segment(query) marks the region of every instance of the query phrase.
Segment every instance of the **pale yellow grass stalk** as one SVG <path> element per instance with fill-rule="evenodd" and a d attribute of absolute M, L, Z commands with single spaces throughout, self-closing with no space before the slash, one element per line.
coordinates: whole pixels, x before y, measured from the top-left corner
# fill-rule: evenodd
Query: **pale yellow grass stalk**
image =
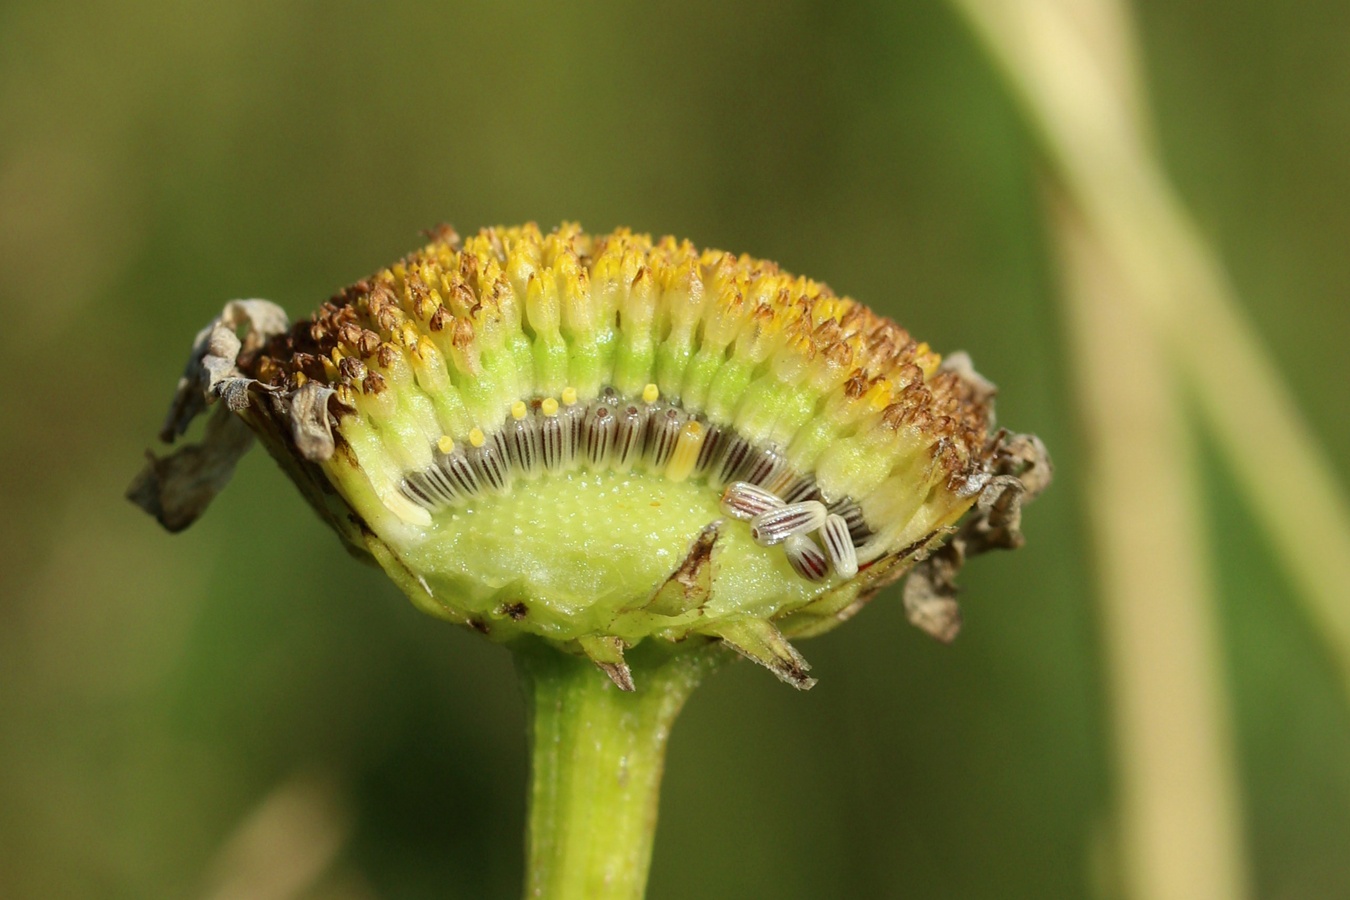
<path fill-rule="evenodd" d="M 1220 264 L 1166 178 L 1149 141 L 1128 12 L 1120 0 L 955 0 L 1004 70 L 1041 136 L 1070 196 L 1132 286 L 1127 296 L 1167 351 L 1231 465 L 1281 563 L 1340 668 L 1344 686 L 1350 690 L 1350 502 L 1325 453 L 1304 420 L 1276 365 L 1247 321 Z"/>
<path fill-rule="evenodd" d="M 1231 898 L 1247 894 L 1238 797 L 1197 494 L 1192 432 L 1184 421 L 1183 399 L 1192 399 L 1227 456 L 1268 537 L 1350 685 L 1350 521 L 1344 491 L 1268 355 L 1247 323 L 1217 260 L 1165 177 L 1149 138 L 1128 11 L 1119 0 L 954 0 L 1006 72 L 1061 178 L 1054 227 L 1066 274 L 1066 308 L 1090 453 L 1088 498 L 1095 531 L 1118 756 L 1120 845 L 1127 896 L 1134 898 Z"/>
<path fill-rule="evenodd" d="M 1119 856 L 1126 897 L 1153 900 L 1228 900 L 1246 895 L 1237 789 L 1205 544 L 1191 428 L 1186 427 L 1184 405 L 1162 349 L 1126 295 L 1130 289 L 1103 243 L 1067 205 L 1057 206 L 1054 227 L 1065 276 L 1065 304 L 1081 414 L 1091 452 L 1083 476 L 1093 532 L 1116 747 Z"/>

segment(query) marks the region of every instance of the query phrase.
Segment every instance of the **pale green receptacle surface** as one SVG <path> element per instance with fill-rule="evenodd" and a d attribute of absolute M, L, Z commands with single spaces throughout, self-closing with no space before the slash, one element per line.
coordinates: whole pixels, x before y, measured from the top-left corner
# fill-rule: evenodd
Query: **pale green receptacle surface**
<path fill-rule="evenodd" d="M 528 628 L 562 638 L 606 626 L 618 610 L 635 606 L 651 595 L 684 559 L 694 539 L 707 524 L 721 518 L 724 523 L 713 555 L 714 591 L 702 614 L 682 616 L 679 623 L 734 612 L 764 617 L 798 606 L 820 593 L 825 585 L 809 583 L 794 573 L 781 547 L 762 548 L 751 540 L 748 523 L 727 518 L 719 508 L 719 494 L 702 481 L 675 482 L 647 472 L 575 471 L 515 482 L 506 495 L 482 497 L 435 515 L 425 539 L 400 546 L 402 560 L 422 575 L 438 600 L 471 612 L 489 612 L 506 602 L 522 601 L 531 605 Z"/>

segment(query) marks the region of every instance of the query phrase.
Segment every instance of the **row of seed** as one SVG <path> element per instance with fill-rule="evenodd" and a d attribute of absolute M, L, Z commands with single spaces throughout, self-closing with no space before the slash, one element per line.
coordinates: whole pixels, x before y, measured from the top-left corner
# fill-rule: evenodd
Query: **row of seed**
<path fill-rule="evenodd" d="M 785 507 L 809 504 L 843 524 L 832 526 L 851 550 L 871 534 L 856 503 L 845 499 L 824 507 L 813 478 L 795 474 L 779 449 L 754 445 L 732 430 L 688 414 L 677 404 L 661 400 L 656 385 L 647 385 L 639 401 L 626 401 L 610 388 L 589 403 L 579 402 L 574 389 L 565 389 L 561 397 L 514 403 L 502 427 L 489 434 L 476 427 L 469 434 L 468 446 L 458 446 L 447 436 L 438 441 L 433 466 L 408 474 L 400 485 L 404 496 L 433 512 L 459 504 L 482 493 L 506 493 L 516 478 L 532 480 L 547 472 L 563 472 L 585 467 L 626 472 L 640 466 L 677 482 L 704 476 L 715 489 L 732 483 L 759 489 Z M 787 535 L 770 543 L 784 543 L 790 555 L 811 555 L 801 540 L 814 544 L 803 535 Z"/>

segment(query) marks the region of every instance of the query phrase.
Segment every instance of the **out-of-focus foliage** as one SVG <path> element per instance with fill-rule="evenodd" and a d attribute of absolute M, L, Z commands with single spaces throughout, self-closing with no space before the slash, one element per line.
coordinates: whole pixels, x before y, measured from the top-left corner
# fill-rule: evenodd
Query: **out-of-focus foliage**
<path fill-rule="evenodd" d="M 805 645 L 821 684 L 802 696 L 749 666 L 732 666 L 696 694 L 673 738 L 650 894 L 654 897 L 1088 897 L 1111 885 L 1109 743 L 1077 462 L 1081 458 L 1040 211 L 1034 142 L 962 24 L 941 4 L 805 5 L 233 4 L 0 5 L 0 295 L 7 359 L 0 418 L 0 897 L 222 897 L 257 877 L 313 897 L 513 897 L 519 889 L 526 764 L 522 706 L 507 653 L 416 613 L 381 576 L 347 557 L 267 458 L 255 454 L 201 524 L 172 538 L 122 499 L 196 331 L 229 297 L 266 296 L 298 313 L 417 244 L 421 227 L 573 219 L 599 231 L 623 224 L 776 259 L 888 313 L 943 351 L 963 346 L 1002 388 L 1001 419 L 1042 435 L 1057 456 L 1059 483 L 1027 513 L 1028 549 L 976 562 L 964 574 L 967 630 L 950 649 L 905 625 L 896 593 L 881 598 L 852 626 Z M 1350 331 L 1350 171 L 1343 154 L 1350 137 L 1350 9 L 1329 0 L 1280 5 L 1147 1 L 1138 11 L 1162 149 L 1320 434 L 1350 477 L 1344 346 Z M 1211 452 L 1210 504 L 1251 861 L 1260 897 L 1323 898 L 1350 893 L 1350 713 L 1328 661 Z"/>

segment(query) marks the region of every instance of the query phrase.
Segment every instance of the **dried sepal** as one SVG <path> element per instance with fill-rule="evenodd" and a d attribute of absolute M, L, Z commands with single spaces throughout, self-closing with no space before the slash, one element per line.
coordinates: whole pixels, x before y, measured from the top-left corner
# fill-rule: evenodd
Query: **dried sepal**
<path fill-rule="evenodd" d="M 180 531 L 195 521 L 229 480 L 239 459 L 252 445 L 253 436 L 248 426 L 234 414 L 249 404 L 247 393 L 252 380 L 242 375 L 237 364 L 241 353 L 258 351 L 266 341 L 290 327 L 287 317 L 280 307 L 264 300 L 235 300 L 227 303 L 219 316 L 196 335 L 185 370 L 179 380 L 161 431 L 160 439 L 171 443 L 183 435 L 195 418 L 222 397 L 227 401 L 209 419 L 202 439 L 161 458 L 147 452 L 148 462 L 130 486 L 126 497 L 155 517 L 167 530 Z"/>
<path fill-rule="evenodd" d="M 170 408 L 160 432 L 161 441 L 171 443 L 185 433 L 191 422 L 217 398 L 217 388 L 223 382 L 243 376 L 237 365 L 240 354 L 257 352 L 273 337 L 285 333 L 290 324 L 285 311 L 269 300 L 247 299 L 228 301 L 219 315 L 196 335 L 185 369 L 178 382 Z M 242 329 L 244 333 L 242 339 L 238 332 Z"/>
<path fill-rule="evenodd" d="M 817 681 L 807 674 L 811 667 L 797 650 L 770 621 L 752 617 L 737 617 L 718 622 L 707 629 L 708 633 L 719 638 L 728 646 L 743 656 L 767 668 L 782 681 L 800 690 L 809 690 Z"/>
<path fill-rule="evenodd" d="M 223 406 L 209 418 L 203 438 L 200 442 L 187 445 L 161 458 L 147 451 L 147 463 L 133 481 L 126 494 L 127 498 L 153 516 L 169 532 L 178 532 L 192 524 L 230 480 L 238 460 L 252 446 L 254 435 L 246 424 Z"/>
<path fill-rule="evenodd" d="M 634 692 L 635 686 L 631 671 L 624 660 L 625 643 L 619 638 L 614 636 L 585 635 L 576 639 L 583 653 L 602 670 L 619 689 L 626 692 Z"/>
<path fill-rule="evenodd" d="M 1043 444 L 1036 436 L 999 434 L 999 448 L 975 504 L 949 542 L 922 558 L 908 576 L 903 593 L 903 601 L 908 621 L 944 643 L 952 641 L 960 630 L 962 619 L 957 600 L 956 576 L 969 558 L 996 549 L 1018 549 L 1025 541 L 1020 529 L 1022 503 L 1036 496 L 1047 487 L 1053 477 L 1053 465 Z"/>
<path fill-rule="evenodd" d="M 336 393 L 331 387 L 314 382 L 308 382 L 291 396 L 289 416 L 292 428 L 292 436 L 295 446 L 302 456 L 311 461 L 321 462 L 330 458 L 334 452 L 335 444 L 332 431 L 333 425 L 329 412 L 329 401 Z"/>
<path fill-rule="evenodd" d="M 959 548 L 949 545 L 918 564 L 909 574 L 902 593 L 902 600 L 907 620 L 913 625 L 943 643 L 950 643 L 955 639 L 962 625 L 962 616 L 956 597 L 955 575 L 965 560 Z"/>
<path fill-rule="evenodd" d="M 701 606 L 710 598 L 713 581 L 713 557 L 722 523 L 719 519 L 705 526 L 693 543 L 686 557 L 665 582 L 642 607 L 646 611 L 663 616 L 676 617 Z"/>

